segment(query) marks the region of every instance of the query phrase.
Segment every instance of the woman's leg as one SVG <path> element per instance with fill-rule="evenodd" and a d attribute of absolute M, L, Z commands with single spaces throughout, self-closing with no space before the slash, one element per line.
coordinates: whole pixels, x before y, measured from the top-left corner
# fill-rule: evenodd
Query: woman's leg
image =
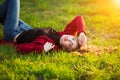
<path fill-rule="evenodd" d="M 26 23 L 22 20 L 20 18 L 19 23 L 19 25 L 16 29 L 17 31 L 21 33 L 22 32 L 26 30 L 32 29 L 31 26 Z"/>
<path fill-rule="evenodd" d="M 31 28 L 31 27 L 23 21 L 19 19 L 20 5 L 20 0 L 10 0 L 8 4 L 7 13 L 6 18 L 4 24 L 4 35 L 6 40 L 12 42 L 15 36 L 20 33 L 26 30 L 32 29 Z"/>
<path fill-rule="evenodd" d="M 7 11 L 9 0 L 4 0 L 4 1 L 0 6 L 0 23 L 3 24 L 4 24 L 5 19 Z"/>
<path fill-rule="evenodd" d="M 5 39 L 9 41 L 13 41 L 14 37 L 19 33 L 13 34 L 12 34 L 14 31 L 15 27 L 17 27 L 19 22 L 19 15 L 20 5 L 20 1 L 18 0 L 10 0 L 8 4 L 7 13 L 4 26 L 4 35 Z"/>
<path fill-rule="evenodd" d="M 25 21 L 19 20 L 20 5 L 20 0 L 10 0 L 8 4 L 7 14 L 6 17 L 4 27 L 4 35 L 6 40 L 12 42 L 15 36 L 20 33 L 24 31 L 24 30 L 28 30 L 32 28 L 24 22 Z"/>

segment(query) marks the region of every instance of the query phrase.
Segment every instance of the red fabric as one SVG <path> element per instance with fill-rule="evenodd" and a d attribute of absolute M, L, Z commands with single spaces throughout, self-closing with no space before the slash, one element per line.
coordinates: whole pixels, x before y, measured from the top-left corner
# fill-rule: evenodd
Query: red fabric
<path fill-rule="evenodd" d="M 49 38 L 50 37 L 44 36 L 39 36 L 41 37 L 37 37 L 33 42 L 29 43 L 27 43 L 15 44 L 16 48 L 16 50 L 24 54 L 28 54 L 30 52 L 41 53 L 43 51 L 43 47 L 46 42 L 50 42 L 54 44 L 55 44 L 54 41 Z M 83 16 L 78 16 L 74 18 L 65 28 L 63 32 L 61 31 L 62 32 L 58 32 L 61 37 L 63 34 L 75 35 L 76 33 L 79 34 L 81 32 L 85 32 L 85 23 L 82 17 Z M 59 50 L 58 46 L 56 44 L 53 50 Z"/>
<path fill-rule="evenodd" d="M 16 44 L 16 47 L 17 51 L 22 52 L 20 53 L 26 54 L 30 52 L 32 52 L 39 53 L 43 51 L 43 47 L 46 42 L 50 42 L 54 44 L 55 44 L 52 39 L 51 39 L 46 36 L 40 36 L 36 38 L 33 42 L 29 43 Z M 52 50 L 59 50 L 58 46 L 55 45 L 54 49 Z"/>
<path fill-rule="evenodd" d="M 85 24 L 84 20 L 82 16 L 76 16 L 65 28 L 63 32 L 59 32 L 59 35 L 62 36 L 63 34 L 67 34 L 75 36 L 77 34 L 78 36 L 80 32 L 84 32 L 86 35 L 85 28 Z"/>
<path fill-rule="evenodd" d="M 6 41 L 5 39 L 1 39 L 0 41 L 0 45 L 13 45 L 13 43 L 11 42 Z"/>

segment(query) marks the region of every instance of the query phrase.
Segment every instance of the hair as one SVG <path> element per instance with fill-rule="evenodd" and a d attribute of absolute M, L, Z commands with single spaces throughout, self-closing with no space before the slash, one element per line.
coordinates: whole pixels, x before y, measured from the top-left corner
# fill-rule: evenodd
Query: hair
<path fill-rule="evenodd" d="M 87 46 L 88 45 L 81 47 L 78 49 L 72 52 L 69 53 L 81 56 L 85 55 L 87 53 L 93 53 L 97 55 L 101 55 L 101 53 L 105 51 L 109 53 L 112 53 L 118 50 L 118 47 L 108 47 L 94 46 L 95 45 Z"/>
<path fill-rule="evenodd" d="M 17 43 L 21 43 L 32 42 L 33 40 L 39 36 L 47 36 L 53 40 L 57 46 L 61 48 L 59 41 L 60 41 L 60 37 L 58 33 L 53 29 L 50 27 L 46 27 L 48 28 L 36 28 L 28 30 L 25 31 L 20 34 L 17 39 Z"/>

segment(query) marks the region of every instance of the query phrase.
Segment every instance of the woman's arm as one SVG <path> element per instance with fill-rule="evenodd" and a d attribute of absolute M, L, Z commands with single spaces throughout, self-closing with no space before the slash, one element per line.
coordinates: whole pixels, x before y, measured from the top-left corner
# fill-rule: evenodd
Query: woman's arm
<path fill-rule="evenodd" d="M 77 34 L 78 35 L 82 32 L 84 32 L 86 35 L 85 30 L 85 24 L 84 20 L 82 16 L 77 16 L 65 27 L 64 31 L 59 33 L 59 34 L 63 35 L 61 34 L 67 34 L 75 36 Z"/>
<path fill-rule="evenodd" d="M 62 36 L 64 34 L 73 35 L 74 36 L 78 35 L 78 42 L 80 46 L 85 45 L 86 45 L 87 41 L 87 39 L 85 29 L 85 24 L 84 20 L 82 16 L 76 16 L 65 28 L 63 32 L 59 32 L 59 35 Z"/>
<path fill-rule="evenodd" d="M 27 54 L 31 52 L 40 53 L 43 51 L 43 45 L 39 45 L 32 43 L 20 43 L 22 44 L 17 44 L 16 46 L 16 50 L 19 52 L 23 54 Z"/>
<path fill-rule="evenodd" d="M 38 37 L 33 41 L 30 43 L 26 43 L 16 44 L 16 50 L 24 54 L 26 54 L 30 52 L 40 53 L 44 51 L 44 52 L 48 52 L 50 50 L 54 48 L 54 50 L 57 50 L 58 49 L 57 46 L 55 46 L 53 41 L 49 38 L 46 36 L 42 36 Z"/>

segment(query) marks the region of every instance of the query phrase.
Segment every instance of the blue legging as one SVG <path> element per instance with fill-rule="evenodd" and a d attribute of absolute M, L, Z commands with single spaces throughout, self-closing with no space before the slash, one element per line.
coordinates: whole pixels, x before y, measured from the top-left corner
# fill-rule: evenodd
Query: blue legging
<path fill-rule="evenodd" d="M 4 0 L 4 1 L 0 6 L 0 23 L 4 25 L 4 36 L 6 40 L 12 42 L 15 36 L 20 33 L 26 30 L 32 29 L 31 28 L 31 26 L 30 26 L 23 21 L 19 19 L 20 5 L 20 0 Z"/>

